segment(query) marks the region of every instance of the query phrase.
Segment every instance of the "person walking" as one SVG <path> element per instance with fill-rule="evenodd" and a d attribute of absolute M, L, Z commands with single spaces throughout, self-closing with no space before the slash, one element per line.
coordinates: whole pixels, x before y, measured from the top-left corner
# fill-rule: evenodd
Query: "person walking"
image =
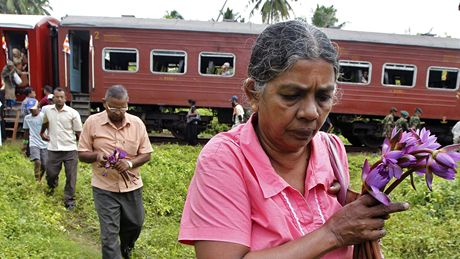
<path fill-rule="evenodd" d="M 188 144 L 191 145 L 197 145 L 198 143 L 197 134 L 198 136 L 198 123 L 200 120 L 200 116 L 197 110 L 195 104 L 197 103 L 193 100 L 188 100 L 189 104 L 190 104 L 190 108 L 186 116 L 186 125 L 185 136 Z"/>
<path fill-rule="evenodd" d="M 409 128 L 412 129 L 416 130 L 416 129 L 420 128 L 421 125 L 425 123 L 421 122 L 420 117 L 423 111 L 422 110 L 422 109 L 417 107 L 415 110 L 414 114 L 411 117 L 409 121 Z"/>
<path fill-rule="evenodd" d="M 231 103 L 233 108 L 233 112 L 232 119 L 233 123 L 232 128 L 233 128 L 240 124 L 244 122 L 244 110 L 241 104 L 238 103 L 238 97 L 235 95 L 231 97 Z"/>
<path fill-rule="evenodd" d="M 401 117 L 395 122 L 395 126 L 397 129 L 401 129 L 403 131 L 408 131 L 409 127 L 408 128 L 408 123 L 409 113 L 407 111 L 403 110 L 399 113 L 401 113 Z"/>
<path fill-rule="evenodd" d="M 30 160 L 34 162 L 34 173 L 36 181 L 40 182 L 42 178 L 46 171 L 46 165 L 48 157 L 47 142 L 43 141 L 40 136 L 40 132 L 43 122 L 44 114 L 39 111 L 38 105 L 38 101 L 34 99 L 29 99 L 35 101 L 29 101 L 25 108 L 29 110 L 30 114 L 26 115 L 23 122 L 24 134 L 24 148 L 27 148 L 27 145 L 29 145 L 29 156 Z"/>
<path fill-rule="evenodd" d="M 451 131 L 453 135 L 453 144 L 460 144 L 460 121 L 458 121 L 454 126 Z"/>
<path fill-rule="evenodd" d="M 65 90 L 59 87 L 54 90 L 54 105 L 44 112 L 43 124 L 40 133 L 43 140 L 48 141 L 48 158 L 46 180 L 52 194 L 58 185 L 59 178 L 59 174 L 61 170 L 62 164 L 64 164 L 66 177 L 66 182 L 64 190 L 64 206 L 69 210 L 75 209 L 75 190 L 77 178 L 78 157 L 77 150 L 77 141 L 82 130 L 82 124 L 80 116 L 78 112 L 65 104 L 66 101 Z M 48 135 L 45 131 L 48 130 Z"/>
<path fill-rule="evenodd" d="M 386 138 L 390 138 L 391 136 L 392 131 L 395 125 L 394 117 L 395 117 L 398 110 L 394 107 L 393 107 L 390 109 L 390 113 L 384 118 L 382 122 L 383 126 L 383 132 L 382 136 Z"/>
<path fill-rule="evenodd" d="M 128 109 L 128 91 L 121 85 L 114 85 L 107 90 L 103 102 L 105 111 L 90 116 L 85 122 L 78 149 L 80 162 L 92 163 L 92 186 L 94 202 L 99 219 L 103 258 L 130 258 L 131 252 L 140 234 L 144 220 L 144 208 L 142 198 L 142 190 L 143 184 L 140 174 L 140 166 L 149 161 L 153 150 L 144 123 L 136 116 L 126 113 Z M 113 156 L 114 151 L 118 152 L 118 160 Z"/>

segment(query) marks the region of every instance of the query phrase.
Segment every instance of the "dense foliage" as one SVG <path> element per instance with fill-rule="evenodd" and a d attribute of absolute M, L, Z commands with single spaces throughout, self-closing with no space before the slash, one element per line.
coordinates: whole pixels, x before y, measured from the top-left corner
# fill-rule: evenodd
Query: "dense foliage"
<path fill-rule="evenodd" d="M 65 210 L 62 202 L 63 196 L 64 175 L 61 174 L 60 185 L 53 196 L 46 196 L 46 183 L 38 184 L 34 183 L 33 166 L 21 153 L 17 145 L 0 146 L 0 178 L 3 182 L 0 186 L 0 258 L 100 258 L 98 235 L 98 220 L 93 205 L 90 184 L 90 167 L 86 164 L 80 164 L 77 188 L 77 207 L 72 213 Z M 383 239 L 383 250 L 388 258 L 460 258 L 460 237 L 460 220 L 457 215 L 460 208 L 460 181 L 434 181 L 432 193 L 428 191 L 422 179 L 418 179 L 417 191 L 413 191 L 408 183 L 394 191 L 391 196 L 394 201 L 409 201 L 412 208 L 407 212 L 393 215 L 387 224 L 388 235 Z M 182 208 L 200 147 L 171 145 L 154 146 L 154 154 L 151 161 L 141 169 L 144 183 L 144 199 L 146 210 L 146 219 L 145 226 L 134 252 L 135 258 L 192 258 L 194 254 L 192 247 L 181 245 L 176 242 Z M 353 188 L 359 191 L 361 166 L 365 158 L 377 159 L 377 156 L 352 154 L 349 160 Z"/>

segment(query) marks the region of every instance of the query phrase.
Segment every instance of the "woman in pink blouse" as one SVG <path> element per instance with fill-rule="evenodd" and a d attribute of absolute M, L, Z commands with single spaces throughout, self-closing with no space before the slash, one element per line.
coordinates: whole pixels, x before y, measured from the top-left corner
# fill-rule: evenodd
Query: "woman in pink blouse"
<path fill-rule="evenodd" d="M 336 196 L 328 193 L 329 186 L 336 180 L 325 139 L 329 139 L 337 149 L 338 166 L 344 169 L 346 176 L 342 184 L 346 186 L 349 180 L 347 158 L 344 147 L 338 138 L 319 131 L 333 106 L 336 90 L 336 78 L 338 71 L 337 52 L 326 35 L 315 27 L 296 21 L 289 21 L 268 26 L 258 38 L 253 48 L 248 71 L 249 78 L 244 82 L 244 88 L 254 113 L 247 123 L 240 125 L 228 132 L 218 134 L 204 147 L 198 159 L 195 174 L 190 185 L 181 223 L 179 241 L 188 244 L 194 244 L 197 258 L 352 258 L 352 245 L 381 238 L 385 235 L 384 222 L 390 213 L 407 210 L 407 203 L 393 203 L 387 206 L 382 205 L 368 195 L 361 196 L 353 201 L 342 207 Z"/>

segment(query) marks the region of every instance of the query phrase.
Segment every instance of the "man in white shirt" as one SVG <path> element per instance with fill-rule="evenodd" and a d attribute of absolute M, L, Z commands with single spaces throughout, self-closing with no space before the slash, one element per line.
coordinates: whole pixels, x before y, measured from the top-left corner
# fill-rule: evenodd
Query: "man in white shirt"
<path fill-rule="evenodd" d="M 233 123 L 232 128 L 233 128 L 240 124 L 244 122 L 244 110 L 242 106 L 238 103 L 238 97 L 234 95 L 231 99 L 233 110 L 233 115 L 232 119 Z"/>
<path fill-rule="evenodd" d="M 82 130 L 82 124 L 80 116 L 78 112 L 65 104 L 66 98 L 64 89 L 59 87 L 54 90 L 54 105 L 45 111 L 42 128 L 40 133 L 43 140 L 48 141 L 48 153 L 47 174 L 46 178 L 51 194 L 58 185 L 59 175 L 63 163 L 64 164 L 66 177 L 66 183 L 64 191 L 64 205 L 69 210 L 74 209 L 75 205 L 75 198 L 74 198 L 77 174 L 78 159 L 77 146 L 77 141 Z M 48 134 L 44 133 L 48 129 Z"/>
<path fill-rule="evenodd" d="M 453 139 L 453 143 L 456 144 L 460 144 L 460 121 L 455 124 L 455 125 L 452 129 Z"/>

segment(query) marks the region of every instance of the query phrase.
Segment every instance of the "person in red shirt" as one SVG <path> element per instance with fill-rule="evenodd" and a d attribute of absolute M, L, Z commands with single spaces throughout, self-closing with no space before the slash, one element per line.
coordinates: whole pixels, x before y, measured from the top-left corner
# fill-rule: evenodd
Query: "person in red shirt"
<path fill-rule="evenodd" d="M 45 85 L 43 89 L 44 95 L 44 96 L 39 102 L 38 106 L 41 108 L 46 105 L 48 105 L 50 104 L 49 99 L 49 95 L 52 94 L 53 89 L 52 88 L 51 86 L 47 85 Z"/>

